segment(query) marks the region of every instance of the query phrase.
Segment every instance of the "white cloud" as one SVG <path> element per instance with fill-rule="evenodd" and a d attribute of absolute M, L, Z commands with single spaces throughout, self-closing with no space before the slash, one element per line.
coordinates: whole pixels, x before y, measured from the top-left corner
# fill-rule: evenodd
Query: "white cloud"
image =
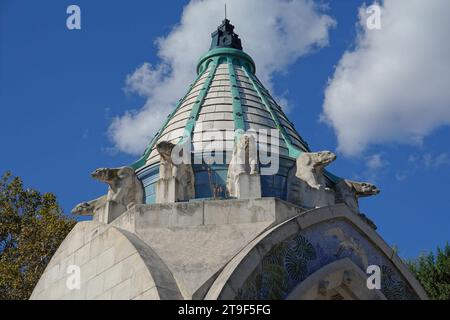
<path fill-rule="evenodd" d="M 416 155 L 410 155 L 409 158 L 409 162 L 414 165 L 415 168 L 423 167 L 428 169 L 433 168 L 439 168 L 445 166 L 450 166 L 450 156 L 447 152 L 443 152 L 443 153 L 436 154 L 426 153 L 424 154 L 420 157 Z"/>
<path fill-rule="evenodd" d="M 375 170 L 380 169 L 388 165 L 387 161 L 383 160 L 381 154 L 375 154 L 366 158 L 366 164 L 367 168 L 371 170 Z"/>
<path fill-rule="evenodd" d="M 145 97 L 152 96 L 153 92 L 157 89 L 159 85 L 165 78 L 169 72 L 167 64 L 160 64 L 153 68 L 150 63 L 146 62 L 142 66 L 138 68 L 131 74 L 127 76 L 126 81 L 126 91 L 138 94 Z"/>
<path fill-rule="evenodd" d="M 433 162 L 433 158 L 431 154 L 428 153 L 423 155 L 423 161 L 426 168 L 428 168 L 432 166 Z"/>
<path fill-rule="evenodd" d="M 416 165 L 418 158 L 416 155 L 411 155 L 408 157 L 408 161 L 413 164 Z"/>
<path fill-rule="evenodd" d="M 450 154 L 445 152 L 433 154 L 431 153 L 426 153 L 419 155 L 411 154 L 408 158 L 408 166 L 403 166 L 402 170 L 396 174 L 396 179 L 399 181 L 403 181 L 407 179 L 411 175 L 415 174 L 420 170 L 437 170 L 443 167 L 450 166 Z"/>
<path fill-rule="evenodd" d="M 401 182 L 405 181 L 408 177 L 407 173 L 403 172 L 399 172 L 395 174 L 395 177 L 397 181 Z"/>
<path fill-rule="evenodd" d="M 448 153 L 441 153 L 435 158 L 434 162 L 434 166 L 438 168 L 438 167 L 445 166 L 449 166 L 450 164 L 450 157 Z"/>
<path fill-rule="evenodd" d="M 364 179 L 373 183 L 377 182 L 379 176 L 385 173 L 386 169 L 389 165 L 389 162 L 383 158 L 382 154 L 375 154 L 365 157 L 365 170 L 361 173 L 361 177 L 366 178 Z"/>
<path fill-rule="evenodd" d="M 322 119 L 334 127 L 338 140 L 339 150 L 347 155 L 356 155 L 362 152 L 367 145 L 389 142 L 396 142 L 413 144 L 421 142 L 424 137 L 440 126 L 450 124 L 450 42 L 448 41 L 450 26 L 448 15 L 450 11 L 450 1 L 446 0 L 409 0 L 406 5 L 403 1 L 391 0 L 384 0 L 381 18 L 382 30 L 364 30 L 367 16 L 363 7 L 360 11 L 360 20 L 361 28 L 354 51 L 347 51 L 342 57 L 326 90 Z"/>
<path fill-rule="evenodd" d="M 157 40 L 158 55 L 161 60 L 156 66 L 146 62 L 126 79 L 126 90 L 144 96 L 148 100 L 140 110 L 128 111 L 122 116 L 114 119 L 109 129 L 109 133 L 116 147 L 122 151 L 135 154 L 143 151 L 150 139 L 176 104 L 195 77 L 195 68 L 197 60 L 210 46 L 210 35 L 220 23 L 223 18 L 224 2 L 216 0 L 192 0 L 183 10 L 181 20 L 167 36 Z M 334 20 L 324 13 L 322 9 L 309 0 L 227 0 L 228 17 L 236 27 L 235 31 L 240 36 L 245 51 L 253 57 L 257 66 L 257 75 L 270 90 L 272 86 L 273 74 L 286 72 L 291 64 L 301 57 L 328 44 L 329 31 L 335 24 Z M 282 104 L 288 104 L 283 99 Z"/>
<path fill-rule="evenodd" d="M 364 166 L 357 172 L 353 173 L 352 179 L 362 181 L 367 181 L 372 183 L 376 183 L 389 171 L 390 163 L 388 160 L 386 160 L 383 154 L 378 153 L 367 156 L 357 158 L 363 162 Z"/>

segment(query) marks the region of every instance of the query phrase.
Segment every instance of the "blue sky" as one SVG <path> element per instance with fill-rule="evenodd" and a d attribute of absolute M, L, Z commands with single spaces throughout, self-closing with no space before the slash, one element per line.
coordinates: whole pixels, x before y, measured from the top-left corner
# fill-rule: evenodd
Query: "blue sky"
<path fill-rule="evenodd" d="M 107 191 L 105 186 L 91 179 L 89 173 L 99 167 L 116 167 L 131 163 L 139 157 L 122 147 L 108 132 L 114 117 L 122 117 L 127 110 L 140 110 L 150 97 L 126 91 L 128 77 L 146 62 L 155 66 L 161 63 L 161 48 L 168 44 L 156 45 L 155 40 L 169 35 L 180 20 L 188 1 L 113 1 L 16 1 L 0 0 L 0 110 L 2 145 L 0 172 L 11 170 L 14 174 L 22 177 L 26 185 L 42 191 L 55 192 L 66 213 L 79 202 L 97 197 Z M 450 240 L 450 199 L 446 182 L 450 179 L 450 128 L 445 120 L 450 106 L 444 95 L 440 109 L 433 108 L 436 103 L 431 100 L 424 110 L 421 105 L 408 109 L 408 105 L 394 115 L 398 125 L 383 122 L 385 115 L 374 114 L 374 121 L 380 124 L 372 129 L 369 122 L 366 126 L 375 133 L 364 138 L 364 149 L 355 151 L 345 147 L 357 138 L 348 134 L 338 139 L 337 131 L 344 130 L 337 117 L 335 125 L 319 120 L 326 103 L 334 110 L 350 112 L 331 99 L 326 102 L 325 92 L 339 92 L 339 84 L 355 77 L 345 67 L 334 88 L 328 85 L 344 53 L 357 48 L 358 10 L 365 2 L 354 0 L 322 2 L 328 7 L 317 7 L 318 12 L 331 18 L 336 24 L 328 26 L 327 41 L 290 61 L 285 63 L 283 70 L 275 70 L 269 74 L 268 83 L 275 95 L 288 101 L 288 116 L 313 150 L 338 150 L 338 159 L 330 168 L 335 174 L 354 179 L 374 181 L 382 191 L 381 195 L 361 200 L 361 210 L 374 220 L 382 237 L 391 245 L 397 245 L 402 257 L 414 257 L 424 250 L 432 250 Z M 79 4 L 82 14 L 82 30 L 66 29 L 66 7 L 71 4 Z M 403 105 L 402 95 L 408 96 L 414 85 L 397 83 L 395 101 Z M 240 23 L 233 20 L 233 8 L 229 8 L 229 18 L 241 36 L 244 48 L 249 41 L 240 32 Z M 435 73 L 426 74 L 426 81 L 418 83 L 425 89 L 433 84 Z M 212 29 L 198 31 L 197 37 L 208 43 Z M 397 108 L 384 100 L 379 103 L 386 105 L 386 110 Z M 425 123 L 435 113 L 441 119 Z M 352 125 L 352 114 L 347 114 L 348 126 Z M 366 40 L 376 44 L 378 40 L 367 36 Z M 419 28 L 429 30 L 422 23 L 419 18 Z M 361 104 L 370 107 L 367 98 Z M 221 22 L 222 16 L 218 15 L 216 25 Z M 437 41 L 429 44 L 433 51 Z M 449 70 L 444 67 L 441 72 L 446 74 Z M 263 20 L 271 17 L 256 17 Z M 406 50 L 405 58 L 411 53 Z"/>

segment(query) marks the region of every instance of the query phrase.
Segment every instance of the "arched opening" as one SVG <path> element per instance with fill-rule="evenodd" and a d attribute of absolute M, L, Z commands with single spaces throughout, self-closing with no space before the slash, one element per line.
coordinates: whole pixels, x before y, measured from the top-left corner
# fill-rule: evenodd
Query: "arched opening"
<path fill-rule="evenodd" d="M 347 257 L 336 261 L 325 266 L 315 272 L 295 287 L 287 297 L 286 300 L 386 300 L 386 298 L 380 290 L 369 290 L 366 285 L 367 275 Z"/>

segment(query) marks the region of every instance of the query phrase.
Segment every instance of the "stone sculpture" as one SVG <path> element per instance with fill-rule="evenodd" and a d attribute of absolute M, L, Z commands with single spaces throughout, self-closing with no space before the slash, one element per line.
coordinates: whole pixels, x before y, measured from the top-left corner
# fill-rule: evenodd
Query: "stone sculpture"
<path fill-rule="evenodd" d="M 261 186 L 257 154 L 257 146 L 255 137 L 251 134 L 242 134 L 236 138 L 230 163 L 228 168 L 227 179 L 227 191 L 229 196 L 241 199 L 252 199 L 261 197 Z"/>
<path fill-rule="evenodd" d="M 77 205 L 72 209 L 71 213 L 75 215 L 82 215 L 80 216 L 89 215 L 95 215 L 96 212 L 103 209 L 106 204 L 107 195 L 104 195 L 98 198 L 87 202 L 83 202 Z"/>
<path fill-rule="evenodd" d="M 359 212 L 359 205 L 358 200 L 360 197 L 364 197 L 376 195 L 381 191 L 374 185 L 366 182 L 358 182 L 345 179 L 341 179 L 335 186 L 336 194 L 336 203 L 344 203 L 348 205 L 354 212 Z"/>
<path fill-rule="evenodd" d="M 336 155 L 329 151 L 320 151 L 322 152 L 303 153 L 298 156 L 296 160 L 296 163 L 289 173 L 288 179 L 287 198 L 288 201 L 303 207 L 310 208 L 320 207 L 334 204 L 334 193 L 332 189 L 327 186 L 327 181 L 323 172 L 324 168 L 336 159 Z"/>
<path fill-rule="evenodd" d="M 173 150 L 175 146 L 173 143 L 167 141 L 163 141 L 157 144 L 157 150 L 161 157 L 160 164 L 160 176 L 156 186 L 156 203 L 172 203 L 180 201 L 187 201 L 195 197 L 194 173 L 190 163 L 184 163 L 184 161 L 174 161 L 173 156 Z M 182 154 L 176 155 L 182 157 Z M 181 153 L 185 151 L 181 149 Z"/>
<path fill-rule="evenodd" d="M 92 215 L 101 222 L 109 223 L 136 204 L 142 204 L 144 196 L 143 188 L 133 169 L 129 167 L 121 167 L 119 168 L 100 168 L 95 170 L 91 175 L 94 179 L 107 183 L 109 186 L 107 195 L 98 198 L 87 202 L 80 203 L 72 210 L 72 214 L 81 215 Z"/>

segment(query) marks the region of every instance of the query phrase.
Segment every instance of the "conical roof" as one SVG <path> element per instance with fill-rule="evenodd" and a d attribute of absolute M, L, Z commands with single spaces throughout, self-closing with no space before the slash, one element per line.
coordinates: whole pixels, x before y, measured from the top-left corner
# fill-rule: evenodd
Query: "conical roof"
<path fill-rule="evenodd" d="M 205 152 L 211 151 L 224 155 L 224 163 L 205 164 L 203 158 L 199 164 L 194 160 L 193 167 L 195 178 L 195 198 L 204 198 L 217 197 L 216 191 L 219 190 L 219 197 L 227 197 L 226 186 L 229 158 L 233 150 L 236 137 L 243 131 L 256 133 L 258 150 L 272 155 L 276 152 L 280 167 L 275 175 L 261 175 L 262 197 L 287 198 L 287 180 L 288 174 L 300 152 L 309 152 L 309 147 L 296 130 L 283 111 L 257 77 L 255 64 L 252 58 L 242 50 L 242 43 L 229 21 L 226 18 L 212 35 L 210 50 L 200 58 L 197 67 L 197 77 L 149 144 L 142 157 L 132 165 L 144 186 L 147 204 L 155 202 L 156 184 L 159 178 L 159 169 L 160 157 L 156 147 L 159 142 L 166 141 L 181 145 L 191 144 L 192 160 L 204 156 Z M 261 140 L 261 135 L 265 135 Z"/>
<path fill-rule="evenodd" d="M 203 151 L 212 146 L 217 152 L 218 146 L 211 145 L 211 130 L 224 132 L 225 136 L 224 151 L 232 151 L 234 143 L 234 131 L 239 129 L 244 130 L 275 129 L 279 130 L 279 142 L 271 141 L 280 145 L 280 155 L 296 157 L 299 151 L 309 151 L 308 145 L 298 133 L 283 111 L 258 79 L 255 73 L 255 65 L 251 57 L 241 50 L 241 42 L 239 38 L 234 32 L 234 28 L 226 18 L 212 35 L 211 49 L 199 60 L 197 67 L 197 78 L 158 132 L 141 159 L 133 165 L 136 170 L 158 163 L 160 159 L 156 148 L 157 142 L 168 141 L 176 144 L 184 140 L 191 139 L 193 152 Z"/>

